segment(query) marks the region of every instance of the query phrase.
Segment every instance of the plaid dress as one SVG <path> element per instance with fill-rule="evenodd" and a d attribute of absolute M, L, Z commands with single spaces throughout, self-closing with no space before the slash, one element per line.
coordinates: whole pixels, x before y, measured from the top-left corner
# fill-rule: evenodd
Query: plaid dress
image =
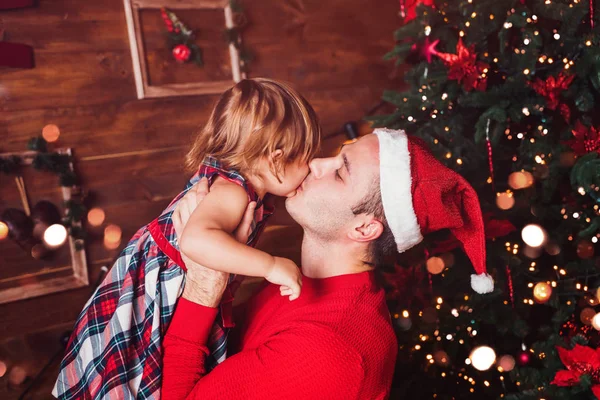
<path fill-rule="evenodd" d="M 182 294 L 185 282 L 185 267 L 178 249 L 177 239 L 172 222 L 172 215 L 180 199 L 203 177 L 207 177 L 210 183 L 218 176 L 244 187 L 250 201 L 256 201 L 257 205 L 251 233 L 247 244 L 254 246 L 273 209 L 262 202 L 249 183 L 236 171 L 223 169 L 216 159 L 207 157 L 198 171 L 188 183 L 184 191 L 177 196 L 159 217 L 136 233 L 122 252 L 111 270 L 84 307 L 79 316 L 68 344 L 52 394 L 59 399 L 160 399 L 162 356 L 162 341 L 173 315 L 178 298 Z M 231 312 L 234 289 L 232 279 L 225 293 L 209 341 L 210 355 L 206 365 L 214 367 L 226 358 L 227 328 L 232 327 Z"/>

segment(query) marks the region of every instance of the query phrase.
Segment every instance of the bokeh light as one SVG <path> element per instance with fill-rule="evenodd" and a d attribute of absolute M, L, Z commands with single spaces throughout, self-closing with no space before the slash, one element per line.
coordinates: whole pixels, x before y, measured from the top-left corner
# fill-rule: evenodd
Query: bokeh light
<path fill-rule="evenodd" d="M 102 209 L 98 208 L 92 208 L 88 213 L 87 217 L 89 225 L 96 227 L 102 225 L 105 219 L 105 213 Z"/>
<path fill-rule="evenodd" d="M 44 232 L 43 236 L 43 240 L 46 246 L 53 249 L 62 246 L 65 242 L 67 238 L 68 234 L 66 229 L 63 225 L 59 224 L 53 224 L 47 228 Z"/>
<path fill-rule="evenodd" d="M 51 124 L 47 124 L 42 130 L 42 137 L 49 143 L 57 141 L 60 135 L 60 131 L 57 125 Z"/>
<path fill-rule="evenodd" d="M 3 240 L 7 238 L 9 233 L 9 229 L 7 224 L 1 221 L 0 222 L 0 240 Z"/>
<path fill-rule="evenodd" d="M 496 356 L 495 352 L 491 347 L 487 346 L 479 346 L 472 351 L 469 357 L 474 368 L 481 371 L 486 371 L 494 364 L 496 360 Z"/>
<path fill-rule="evenodd" d="M 442 258 L 438 257 L 431 257 L 427 260 L 426 264 L 428 272 L 435 275 L 436 274 L 440 274 L 445 268 L 444 260 Z"/>
<path fill-rule="evenodd" d="M 550 285 L 545 282 L 538 282 L 534 287 L 533 291 L 533 295 L 536 301 L 536 302 L 541 303 L 539 304 L 546 303 L 550 298 L 552 293 L 552 289 Z"/>
<path fill-rule="evenodd" d="M 121 242 L 122 235 L 122 231 L 120 227 L 113 224 L 111 224 L 105 227 L 104 234 L 104 246 L 108 249 L 112 250 L 116 249 L 120 246 Z"/>
<path fill-rule="evenodd" d="M 544 244 L 546 239 L 546 235 L 543 229 L 538 225 L 534 224 L 530 224 L 525 226 L 522 230 L 521 235 L 524 242 L 531 247 L 539 247 Z"/>

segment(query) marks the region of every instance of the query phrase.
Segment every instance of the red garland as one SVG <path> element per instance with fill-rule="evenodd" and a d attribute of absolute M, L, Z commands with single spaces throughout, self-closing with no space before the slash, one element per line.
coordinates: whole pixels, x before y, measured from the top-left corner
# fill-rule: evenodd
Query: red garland
<path fill-rule="evenodd" d="M 572 132 L 574 139 L 563 142 L 566 144 L 579 156 L 595 151 L 600 155 L 600 131 L 593 127 L 587 127 L 579 121 L 577 121 L 576 125 Z"/>
<path fill-rule="evenodd" d="M 538 79 L 530 84 L 536 93 L 544 97 L 546 101 L 546 107 L 551 110 L 559 109 L 563 118 L 568 121 L 570 118 L 570 110 L 566 104 L 560 102 L 560 95 L 563 91 L 567 90 L 575 77 L 575 75 L 567 76 L 562 73 L 559 73 L 558 77 L 550 76 L 546 80 Z"/>
<path fill-rule="evenodd" d="M 558 354 L 566 369 L 557 371 L 553 381 L 550 383 L 558 386 L 565 387 L 574 386 L 578 384 L 582 375 L 589 375 L 592 379 L 593 384 L 591 389 L 596 398 L 600 400 L 600 350 L 576 344 L 571 351 L 561 347 L 557 347 Z"/>
<path fill-rule="evenodd" d="M 466 91 L 476 90 L 485 91 L 487 87 L 487 77 L 484 75 L 489 66 L 486 62 L 477 61 L 477 57 L 474 51 L 474 46 L 465 47 L 460 37 L 456 47 L 456 54 L 434 52 L 434 54 L 441 58 L 449 69 L 447 78 L 455 80 L 462 84 Z"/>

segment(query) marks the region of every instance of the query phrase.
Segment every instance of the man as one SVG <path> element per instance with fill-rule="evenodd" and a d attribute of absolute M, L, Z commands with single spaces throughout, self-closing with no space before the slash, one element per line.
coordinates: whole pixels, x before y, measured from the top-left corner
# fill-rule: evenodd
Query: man
<path fill-rule="evenodd" d="M 309 174 L 295 196 L 287 199 L 286 206 L 290 214 L 303 228 L 302 259 L 303 286 L 300 298 L 292 302 L 281 296 L 276 286 L 268 285 L 249 301 L 241 319 L 236 319 L 237 351 L 207 375 L 204 365 L 207 338 L 227 281 L 225 274 L 208 270 L 198 265 L 188 265 L 188 281 L 164 341 L 163 398 L 222 399 L 383 399 L 389 395 L 397 350 L 383 291 L 375 282 L 374 269 L 381 256 L 397 251 L 404 251 L 421 241 L 424 233 L 447 227 L 463 242 L 478 274 L 472 277 L 472 286 L 481 293 L 493 290 L 491 278 L 485 272 L 485 256 L 483 224 L 477 198 L 472 188 L 458 175 L 440 164 L 421 144 L 400 131 L 378 130 L 347 146 L 335 157 L 312 160 Z M 189 211 L 179 209 L 182 225 Z"/>

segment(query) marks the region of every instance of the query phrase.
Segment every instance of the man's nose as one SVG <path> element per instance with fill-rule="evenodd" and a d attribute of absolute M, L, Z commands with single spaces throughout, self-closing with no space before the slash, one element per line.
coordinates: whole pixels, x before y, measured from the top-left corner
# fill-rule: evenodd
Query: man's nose
<path fill-rule="evenodd" d="M 323 177 L 328 173 L 336 169 L 336 159 L 332 157 L 328 158 L 316 158 L 312 160 L 309 164 L 310 171 L 314 178 L 319 179 Z"/>

